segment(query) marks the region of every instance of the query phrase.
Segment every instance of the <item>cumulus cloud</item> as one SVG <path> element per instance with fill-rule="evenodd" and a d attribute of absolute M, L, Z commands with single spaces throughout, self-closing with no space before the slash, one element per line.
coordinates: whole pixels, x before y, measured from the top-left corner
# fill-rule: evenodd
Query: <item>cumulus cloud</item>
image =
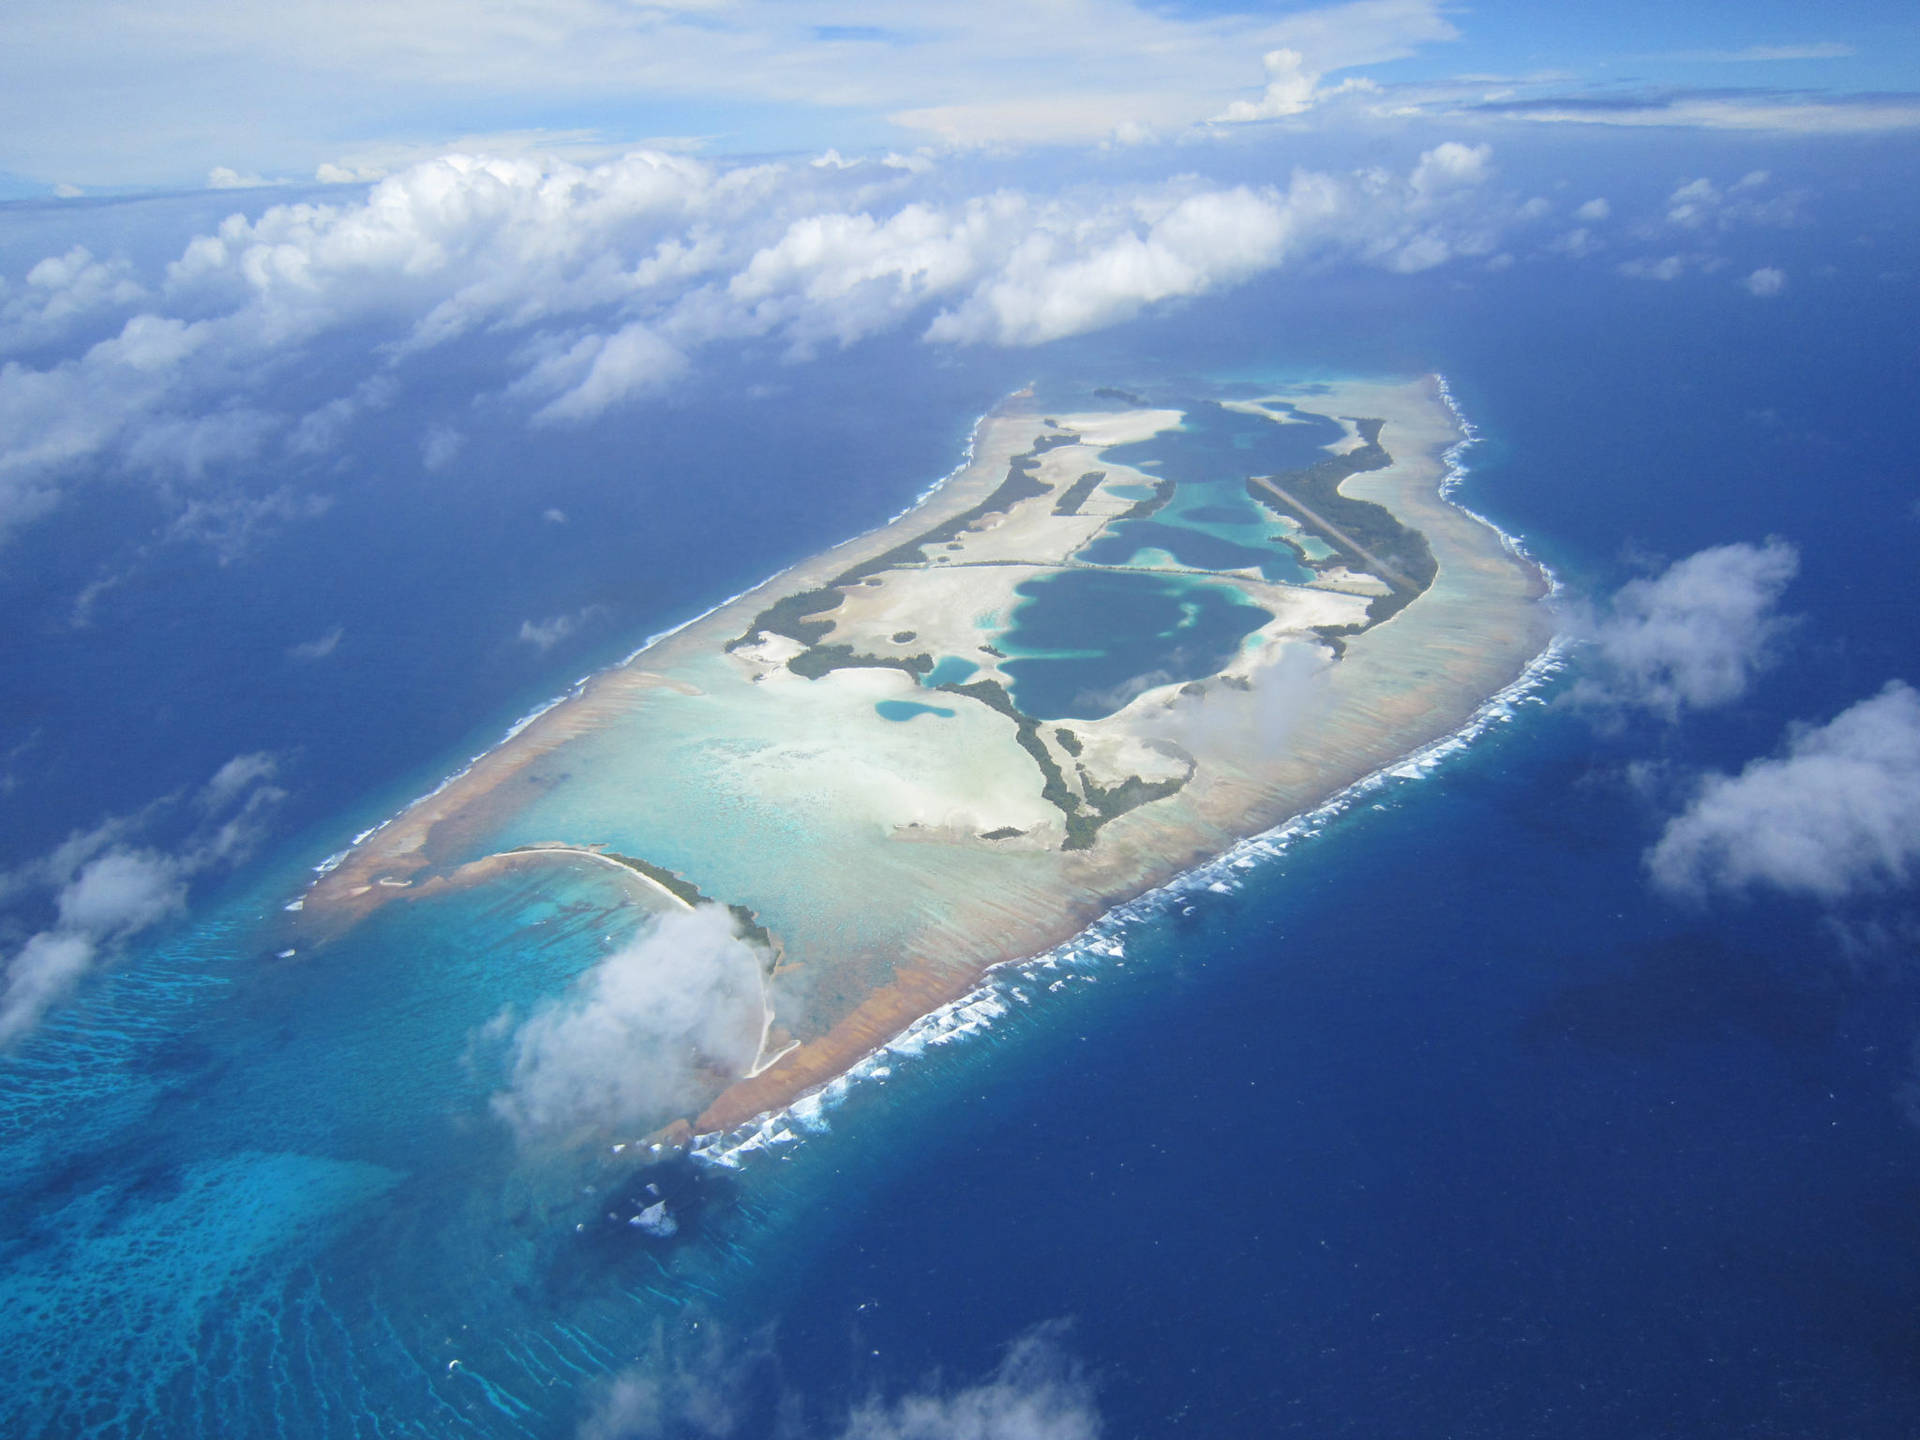
<path fill-rule="evenodd" d="M 1719 184 L 1706 176 L 1682 183 L 1669 195 L 1665 219 L 1669 225 L 1686 230 L 1724 232 L 1749 225 L 1784 227 L 1800 223 L 1802 198 L 1796 193 L 1777 191 L 1769 171 L 1757 170 L 1747 172 L 1731 183 Z"/>
<path fill-rule="evenodd" d="M 1674 894 L 1698 897 L 1713 891 L 1742 892 L 1765 888 L 1831 902 L 1910 883 L 1920 862 L 1920 693 L 1897 681 L 1823 725 L 1791 731 L 1782 754 L 1754 761 L 1736 776 L 1715 775 L 1705 780 L 1686 809 L 1669 822 L 1646 858 L 1655 884 Z"/>
<path fill-rule="evenodd" d="M 15 350 L 31 345 L 43 344 L 65 333 L 74 322 L 131 306 L 148 297 L 147 289 L 136 279 L 131 262 L 124 257 L 97 259 L 87 247 L 76 244 L 60 255 L 45 257 L 28 269 L 17 292 L 0 287 L 0 350 Z"/>
<path fill-rule="evenodd" d="M 1787 278 L 1784 271 L 1771 267 L 1762 267 L 1751 272 L 1740 284 L 1755 298 L 1772 298 L 1784 292 Z"/>
<path fill-rule="evenodd" d="M 1296 50 L 1281 48 L 1266 53 L 1263 60 L 1269 79 L 1261 96 L 1255 100 L 1236 100 L 1216 118 L 1219 122 L 1238 123 L 1291 116 L 1305 112 L 1315 103 L 1319 74 L 1306 68 L 1304 57 Z"/>
<path fill-rule="evenodd" d="M 646 1131 L 703 1107 L 707 1099 L 751 1068 L 761 1049 L 768 1021 L 764 979 L 767 957 L 763 947 L 742 937 L 730 912 L 718 905 L 703 905 L 688 913 L 666 913 L 580 978 L 566 996 L 544 1007 L 517 1026 L 512 1037 L 509 1087 L 492 1097 L 492 1108 L 523 1141 L 564 1140 L 585 1131 L 602 1134 Z"/>
<path fill-rule="evenodd" d="M 1784 540 L 1771 538 L 1761 545 L 1738 543 L 1711 548 L 1676 562 L 1658 576 L 1627 582 L 1603 612 L 1574 618 L 1574 628 L 1591 643 L 1601 672 L 1574 687 L 1577 699 L 1606 706 L 1639 708 L 1672 719 L 1683 709 L 1702 709 L 1727 704 L 1743 696 L 1754 676 L 1769 664 L 1789 622 L 1773 609 L 1798 568 L 1798 551 Z"/>
<path fill-rule="evenodd" d="M 1597 197 L 1581 204 L 1574 212 L 1575 218 L 1589 224 L 1601 222 L 1609 218 L 1611 214 L 1611 207 L 1609 201 L 1603 197 Z"/>
<path fill-rule="evenodd" d="M 241 863 L 264 836 L 272 811 L 286 793 L 272 783 L 278 769 L 273 757 L 263 752 L 238 756 L 226 763 L 190 800 L 198 819 L 182 845 L 171 850 L 133 842 L 172 801 L 163 801 L 135 815 L 111 818 L 89 831 L 74 833 L 47 855 L 0 877 L 0 902 L 17 903 L 39 892 L 51 901 L 52 923 L 29 936 L 0 970 L 0 1048 L 20 1040 L 115 947 L 184 911 L 190 881 L 197 875 Z"/>
<path fill-rule="evenodd" d="M 1412 174 L 1409 183 L 1415 195 L 1424 198 L 1480 184 L 1488 177 L 1492 147 L 1485 144 L 1470 146 L 1450 140 L 1424 153 Z"/>
<path fill-rule="evenodd" d="M 1121 322 L 1153 306 L 1221 292 L 1285 265 L 1344 261 L 1405 273 L 1496 252 L 1499 231 L 1533 212 L 1492 193 L 1489 148 L 1449 141 L 1426 150 L 1408 173 L 1295 171 L 1284 186 L 1175 181 L 1089 185 L 1050 199 L 1006 188 L 967 197 L 924 163 L 713 164 L 646 151 L 588 167 L 530 156 L 446 155 L 405 168 L 341 203 L 280 203 L 197 236 L 151 281 L 78 250 L 42 262 L 7 303 L 19 333 L 84 313 L 114 328 L 65 359 L 0 366 L 0 528 L 43 511 L 70 473 L 101 466 L 182 481 L 211 520 L 222 503 L 200 482 L 255 473 L 263 456 L 321 461 L 363 413 L 385 407 L 438 348 L 479 336 L 502 398 L 535 425 L 576 425 L 672 389 L 714 345 L 768 336 L 795 358 L 906 326 L 934 344 L 1035 345 Z M 311 348 L 355 330 L 387 338 L 365 346 L 344 394 L 312 396 L 297 368 Z M 458 434 L 442 425 L 423 437 L 422 460 L 431 470 L 455 458 Z M 314 372 L 339 384 L 339 365 Z"/>
<path fill-rule="evenodd" d="M 590 335 L 531 373 L 521 387 L 524 394 L 545 390 L 558 393 L 534 413 L 535 422 L 586 421 L 619 403 L 661 390 L 686 370 L 687 360 L 676 348 L 643 323 L 634 322 L 609 335 Z"/>

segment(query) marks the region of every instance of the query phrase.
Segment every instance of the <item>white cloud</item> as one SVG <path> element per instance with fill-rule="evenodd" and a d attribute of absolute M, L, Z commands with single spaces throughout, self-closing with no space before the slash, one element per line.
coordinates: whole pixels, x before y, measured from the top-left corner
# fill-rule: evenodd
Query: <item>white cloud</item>
<path fill-rule="evenodd" d="M 227 762 L 193 798 L 200 820 L 175 850 L 129 843 L 171 802 L 163 801 L 138 814 L 111 818 L 90 831 L 76 832 L 42 859 L 0 876 L 0 902 L 15 904 L 37 892 L 48 892 L 54 922 L 29 936 L 0 971 L 0 1049 L 24 1037 L 111 949 L 183 911 L 192 877 L 243 862 L 263 836 L 271 812 L 285 793 L 271 783 L 278 768 L 270 755 L 261 752 L 238 756 Z"/>
<path fill-rule="evenodd" d="M 535 422 L 580 421 L 592 419 L 614 405 L 661 390 L 687 370 L 687 357 L 642 322 L 634 322 L 609 335 L 587 335 L 562 355 L 528 375 L 522 392 L 557 391 L 555 397 L 535 412 Z"/>
<path fill-rule="evenodd" d="M 1484 144 L 1470 146 L 1450 140 L 1424 153 L 1410 178 L 1409 184 L 1415 195 L 1424 199 L 1484 183 L 1490 172 L 1491 146 Z"/>
<path fill-rule="evenodd" d="M 1606 242 L 1598 238 L 1584 225 L 1563 233 L 1547 243 L 1546 248 L 1551 252 L 1565 255 L 1573 259 L 1583 259 L 1607 247 Z"/>
<path fill-rule="evenodd" d="M 1268 52 L 1262 59 L 1269 77 L 1265 89 L 1258 100 L 1236 100 L 1215 119 L 1222 122 L 1235 123 L 1272 119 L 1300 114 L 1311 108 L 1315 102 L 1319 73 L 1306 69 L 1304 58 L 1298 51 L 1282 48 Z"/>
<path fill-rule="evenodd" d="M 278 774 L 278 761 L 271 752 L 259 751 L 235 756 L 224 764 L 206 784 L 196 798 L 197 805 L 205 812 L 220 812 L 257 785 L 271 780 Z"/>
<path fill-rule="evenodd" d="M 1619 273 L 1627 277 L 1664 282 L 1671 282 L 1683 276 L 1689 268 L 1702 268 L 1708 265 L 1710 257 L 1697 254 L 1676 254 L 1659 257 L 1642 257 L 1622 262 L 1616 268 Z"/>
<path fill-rule="evenodd" d="M 1771 298 L 1779 295 L 1785 290 L 1787 277 L 1784 271 L 1771 267 L 1762 267 L 1753 271 L 1741 281 L 1743 287 L 1756 298 Z"/>
<path fill-rule="evenodd" d="M 1361 0 L 1278 15 L 1262 9 L 1197 14 L 1124 0 L 1034 6 L 1017 0 L 979 0 L 965 8 L 842 0 L 826 12 L 764 0 L 646 5 L 600 0 L 536 6 L 519 0 L 419 0 L 400 8 L 363 0 L 289 0 L 269 13 L 211 11 L 204 0 L 158 0 L 131 13 L 107 0 L 25 0 L 0 61 L 0 168 L 58 174 L 86 184 L 177 182 L 215 165 L 243 182 L 254 174 L 322 173 L 327 181 L 410 164 L 348 153 L 358 136 L 418 134 L 422 118 L 487 111 L 552 112 L 571 106 L 620 115 L 692 101 L 709 108 L 770 114 L 758 133 L 731 138 L 760 150 L 793 143 L 796 127 L 872 133 L 886 116 L 909 128 L 969 143 L 1102 138 L 1125 124 L 1174 129 L 1216 114 L 1260 81 L 1257 57 L 1281 48 L 1298 52 L 1316 75 L 1392 60 L 1458 36 L 1440 0 Z M 115 104 L 99 106 L 96 89 L 51 83 L 83 58 Z M 208 95 L 248 118 L 245 129 L 208 123 Z"/>
<path fill-rule="evenodd" d="M 523 620 L 518 631 L 518 639 L 533 646 L 543 653 L 572 635 L 583 626 L 604 613 L 604 606 L 589 605 L 576 612 L 555 616 L 543 621 Z"/>
<path fill-rule="evenodd" d="M 1920 127 L 1920 101 L 1903 95 L 1856 97 L 1812 97 L 1800 94 L 1763 94 L 1735 97 L 1713 94 L 1689 94 L 1647 97 L 1640 103 L 1615 98 L 1600 104 L 1579 99 L 1549 99 L 1465 108 L 1451 101 L 1419 107 L 1435 115 L 1459 114 L 1462 108 L 1476 109 L 1483 118 L 1529 124 L 1688 129 L 1743 133 L 1810 136 L 1878 134 Z"/>
<path fill-rule="evenodd" d="M 1671 719 L 1685 708 L 1703 709 L 1728 704 L 1742 696 L 1757 673 L 1768 665 L 1789 622 L 1774 613 L 1774 606 L 1799 567 L 1797 551 L 1785 541 L 1771 538 L 1761 546 L 1739 543 L 1708 549 L 1676 562 L 1658 576 L 1630 581 L 1619 590 L 1604 613 L 1577 618 L 1574 626 L 1590 641 L 1601 672 L 1575 686 L 1575 697 L 1590 703 L 1644 709 Z"/>
<path fill-rule="evenodd" d="M 535 1012 L 513 1033 L 510 1086 L 492 1099 L 492 1108 L 524 1141 L 567 1140 L 586 1130 L 598 1134 L 641 1133 L 701 1108 L 707 1099 L 750 1068 L 761 1050 L 767 1022 L 764 949 L 740 937 L 732 916 L 720 905 L 704 905 L 689 913 L 667 913 L 580 978 L 565 997 Z"/>
<path fill-rule="evenodd" d="M 146 298 L 147 291 L 134 277 L 133 266 L 126 258 L 98 259 L 85 246 L 75 245 L 61 255 L 44 258 L 26 272 L 23 290 L 9 295 L 0 289 L 0 350 L 14 350 L 30 344 L 43 344 L 65 333 L 74 321 L 117 309 L 123 310 Z"/>
<path fill-rule="evenodd" d="M 1841 42 L 1814 42 L 1794 45 L 1753 45 L 1737 49 L 1682 52 L 1659 58 L 1695 63 L 1763 63 L 1851 58 L 1857 53 L 1854 46 Z"/>
<path fill-rule="evenodd" d="M 218 190 L 259 188 L 276 183 L 253 173 L 244 174 L 226 166 L 215 166 L 207 175 L 207 188 Z"/>
<path fill-rule="evenodd" d="M 1102 1428 L 1091 1385 L 1061 1351 L 1058 1327 L 1041 1327 L 1013 1344 L 993 1374 L 977 1384 L 948 1391 L 925 1391 L 904 1396 L 889 1404 L 871 1401 L 853 1412 L 842 1440 L 1097 1440 Z"/>
<path fill-rule="evenodd" d="M 437 472 L 447 469 L 458 456 L 465 443 L 465 436 L 455 427 L 442 423 L 430 425 L 421 440 L 422 464 L 427 470 Z"/>
<path fill-rule="evenodd" d="M 1893 681 L 1882 692 L 1847 709 L 1825 725 L 1791 731 L 1782 755 L 1753 761 L 1738 776 L 1713 776 L 1704 781 L 1686 810 L 1669 822 L 1646 858 L 1654 882 L 1669 892 L 1698 898 L 1714 890 L 1738 892 L 1767 888 L 1829 902 L 1910 883 L 1920 862 L 1920 693 Z"/>
<path fill-rule="evenodd" d="M 317 517 L 331 508 L 333 498 L 323 495 L 301 495 L 284 486 L 262 495 L 227 493 L 188 500 L 168 526 L 164 538 L 174 542 L 205 545 L 221 565 L 231 564 L 248 554 L 264 538 L 286 526 Z M 132 446 L 129 453 L 143 455 L 146 447 Z M 169 427 L 157 427 L 163 436 Z"/>
<path fill-rule="evenodd" d="M 186 890 L 178 861 L 151 852 L 115 851 L 90 862 L 56 899 L 61 931 L 89 933 L 108 939 L 135 932 L 183 910 Z"/>
<path fill-rule="evenodd" d="M 308 661 L 323 659 L 333 654 L 344 635 L 344 627 L 336 625 L 329 631 L 313 640 L 293 644 L 286 649 L 288 657 L 295 660 Z"/>
<path fill-rule="evenodd" d="M 7 965 L 0 994 L 0 1047 L 8 1046 L 35 1027 L 49 1009 L 68 993 L 92 966 L 98 947 L 91 937 L 78 933 L 45 931 L 32 935 Z"/>
<path fill-rule="evenodd" d="M 672 388 L 712 345 L 761 335 L 783 342 L 793 358 L 911 324 L 933 343 L 1032 345 L 1120 322 L 1153 305 L 1218 292 L 1296 260 L 1345 261 L 1405 273 L 1496 251 L 1500 228 L 1526 220 L 1528 208 L 1491 193 L 1488 147 L 1447 141 L 1424 152 L 1409 174 L 1295 172 L 1286 185 L 1211 186 L 1191 176 L 1159 184 L 1088 184 L 1051 201 L 1008 188 L 961 197 L 923 161 L 716 166 L 679 156 L 642 152 L 589 168 L 530 157 L 447 155 L 390 176 L 344 204 L 277 204 L 191 239 L 155 285 L 78 250 L 42 263 L 28 289 L 117 319 L 117 331 L 65 360 L 0 366 L 0 527 L 50 505 L 64 475 L 86 464 L 197 480 L 237 472 L 277 450 L 310 461 L 337 447 L 361 414 L 386 407 L 429 353 L 464 336 L 485 336 L 504 398 L 536 424 L 578 424 Z M 269 407 L 312 343 L 361 327 L 393 339 L 367 351 L 346 395 L 304 395 L 291 415 Z M 198 489 L 199 529 L 231 511 L 226 529 L 245 538 L 244 499 Z M 422 460 L 443 465 L 453 457 L 451 429 L 427 437 Z M 296 519 L 297 503 L 283 498 L 268 518 Z"/>
<path fill-rule="evenodd" d="M 1580 205 L 1574 212 L 1575 218 L 1587 224 L 1597 223 L 1608 219 L 1611 213 L 1611 207 L 1609 201 L 1603 197 L 1596 197 Z"/>

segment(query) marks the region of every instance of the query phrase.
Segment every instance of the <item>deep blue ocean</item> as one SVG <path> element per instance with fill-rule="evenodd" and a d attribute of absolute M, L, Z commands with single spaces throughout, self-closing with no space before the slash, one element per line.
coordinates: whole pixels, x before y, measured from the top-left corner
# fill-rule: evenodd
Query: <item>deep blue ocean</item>
<path fill-rule="evenodd" d="M 769 353 L 711 362 L 688 392 L 573 433 L 474 408 L 457 356 L 403 407 L 364 416 L 343 458 L 287 482 L 325 507 L 218 545 L 164 536 L 165 513 L 140 487 L 102 475 L 0 555 L 7 792 L 0 861 L 17 867 L 79 827 L 147 806 L 154 844 L 191 826 L 184 794 L 238 752 L 275 751 L 288 794 L 274 839 L 248 868 L 196 888 L 188 918 L 144 937 L 0 1063 L 0 1431 L 10 1435 L 573 1435 L 618 1401 L 635 1434 L 837 1435 L 862 1403 L 1050 1383 L 1117 1436 L 1909 1437 L 1920 1431 L 1920 1132 L 1903 1105 L 1920 1018 L 1912 945 L 1861 938 L 1904 911 L 1898 894 L 1836 912 L 1767 899 L 1683 907 L 1650 890 L 1641 858 L 1685 776 L 1739 766 L 1899 677 L 1920 681 L 1914 251 L 1884 234 L 1876 261 L 1820 277 L 1780 240 L 1796 288 L 1764 305 L 1725 281 L 1666 285 L 1548 267 L 1259 285 L 1127 328 L 1030 352 L 941 352 L 903 337 L 784 367 Z M 1461 498 L 1528 542 L 1577 596 L 1603 595 L 1656 559 L 1777 533 L 1801 549 L 1785 657 L 1740 705 L 1680 722 L 1603 725 L 1565 700 L 1583 658 L 1427 777 L 1390 782 L 1273 858 L 1117 928 L 1123 954 L 1077 958 L 991 1025 L 854 1087 L 800 1143 L 726 1167 L 520 1150 L 486 1105 L 502 1078 L 482 1029 L 508 1003 L 524 1011 L 594 962 L 621 924 L 617 896 L 593 873 L 387 912 L 347 942 L 289 956 L 283 911 L 318 862 L 451 771 L 572 680 L 791 562 L 886 519 L 957 462 L 975 415 L 1028 379 L 1089 385 L 1442 371 L 1481 436 Z M 452 480 L 420 472 L 418 430 L 448 416 L 470 433 Z M 652 1184 L 684 1222 L 669 1240 L 625 1223 Z M 1000 1358 L 1022 1339 L 1052 1358 L 1044 1381 Z M 544 651 L 519 629 L 563 615 L 574 630 Z M 339 631 L 322 660 L 288 650 Z"/>

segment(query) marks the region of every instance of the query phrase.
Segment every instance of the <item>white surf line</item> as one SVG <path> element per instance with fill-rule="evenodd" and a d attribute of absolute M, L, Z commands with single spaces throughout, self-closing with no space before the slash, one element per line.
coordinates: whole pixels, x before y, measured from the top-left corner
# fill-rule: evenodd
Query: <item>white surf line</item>
<path fill-rule="evenodd" d="M 826 1111 L 839 1105 L 858 1083 L 889 1079 L 894 1061 L 920 1058 L 928 1047 L 949 1044 L 984 1031 L 1030 997 L 1009 978 L 1015 975 L 1034 984 L 1036 971 L 1068 971 L 1045 987 L 1057 991 L 1075 977 L 1091 982 L 1096 976 L 1071 971 L 1076 960 L 1119 960 L 1124 954 L 1122 931 L 1152 919 L 1202 892 L 1232 893 L 1241 873 L 1284 856 L 1297 842 L 1318 836 L 1328 823 L 1387 785 L 1428 778 L 1447 760 L 1466 751 L 1488 731 L 1513 719 L 1520 704 L 1537 701 L 1536 692 L 1563 670 L 1573 642 L 1557 634 L 1513 681 L 1480 705 L 1461 727 L 1371 772 L 1312 809 L 1237 843 L 1215 858 L 1107 912 L 1069 940 L 1039 955 L 1004 961 L 988 969 L 975 989 L 913 1022 L 830 1081 L 731 1130 L 697 1135 L 688 1154 L 706 1163 L 737 1169 L 751 1153 L 799 1142 L 807 1132 L 826 1129 Z M 1439 486 L 1441 497 L 1495 532 L 1513 554 L 1540 568 L 1554 594 L 1558 584 L 1550 569 L 1531 557 L 1520 540 L 1453 499 L 1467 472 L 1458 454 L 1480 437 L 1454 401 L 1443 376 L 1435 374 L 1436 384 L 1464 437 L 1442 453 L 1448 469 Z"/>

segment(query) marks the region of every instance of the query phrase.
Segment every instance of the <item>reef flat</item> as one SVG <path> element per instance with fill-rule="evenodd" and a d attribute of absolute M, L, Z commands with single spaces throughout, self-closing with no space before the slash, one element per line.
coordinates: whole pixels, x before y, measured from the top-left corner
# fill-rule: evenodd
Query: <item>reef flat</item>
<path fill-rule="evenodd" d="M 1455 425 L 1433 380 L 1333 383 L 1247 398 L 1167 402 L 1103 391 L 1075 408 L 1043 410 L 1022 394 L 979 422 L 971 462 L 917 507 L 881 529 L 805 561 L 598 677 L 360 843 L 304 897 L 303 924 L 335 931 L 385 904 L 588 853 L 631 873 L 637 906 L 658 911 L 715 901 L 765 953 L 766 1041 L 752 1066 L 715 1080 L 700 1114 L 652 1117 L 677 1132 L 727 1130 L 835 1078 L 921 1016 L 967 992 L 991 966 L 1057 945 L 1109 908 L 1277 824 L 1454 729 L 1520 673 L 1550 639 L 1543 576 L 1494 530 L 1441 495 Z"/>

